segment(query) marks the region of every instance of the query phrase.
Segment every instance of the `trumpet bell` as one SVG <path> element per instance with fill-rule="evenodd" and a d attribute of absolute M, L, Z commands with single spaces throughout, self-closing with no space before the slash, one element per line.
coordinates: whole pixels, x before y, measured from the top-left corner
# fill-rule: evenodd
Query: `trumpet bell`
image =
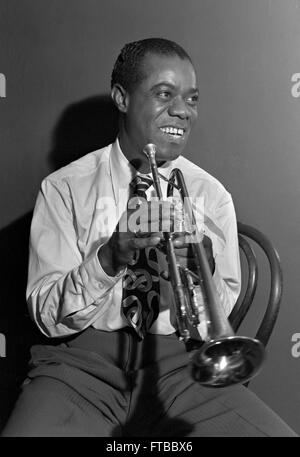
<path fill-rule="evenodd" d="M 255 376 L 260 370 L 265 354 L 265 349 L 261 342 L 256 339 L 249 338 L 244 336 L 230 336 L 211 340 L 203 344 L 203 346 L 192 354 L 192 359 L 190 365 L 191 375 L 194 380 L 203 386 L 216 388 L 241 383 L 245 383 Z"/>

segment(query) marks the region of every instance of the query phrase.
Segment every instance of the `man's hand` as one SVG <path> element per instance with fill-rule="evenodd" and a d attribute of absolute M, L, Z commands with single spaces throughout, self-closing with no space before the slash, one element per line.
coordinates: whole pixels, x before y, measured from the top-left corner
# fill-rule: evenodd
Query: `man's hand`
<path fill-rule="evenodd" d="M 173 235 L 173 243 L 176 250 L 176 255 L 178 262 L 181 266 L 189 268 L 191 271 L 196 272 L 196 268 L 193 253 L 191 242 L 195 242 L 193 235 L 182 233 L 177 233 Z M 212 245 L 212 241 L 208 236 L 204 235 L 202 241 L 195 241 L 198 242 L 202 242 L 204 248 L 211 272 L 213 275 L 215 268 L 215 263 L 213 255 Z M 162 277 L 166 277 L 168 276 L 165 271 Z"/>
<path fill-rule="evenodd" d="M 168 201 L 154 201 L 149 202 L 144 200 L 139 204 L 132 199 L 126 211 L 123 213 L 115 230 L 107 243 L 102 246 L 98 253 L 98 257 L 102 267 L 109 276 L 114 276 L 120 272 L 124 266 L 131 262 L 134 258 L 136 250 L 138 250 L 153 246 L 157 246 L 163 237 L 162 230 L 168 229 L 173 216 L 173 209 L 172 204 Z"/>

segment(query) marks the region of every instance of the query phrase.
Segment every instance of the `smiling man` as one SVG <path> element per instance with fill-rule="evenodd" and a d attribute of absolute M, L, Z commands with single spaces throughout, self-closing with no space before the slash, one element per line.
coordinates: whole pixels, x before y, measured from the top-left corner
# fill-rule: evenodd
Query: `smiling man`
<path fill-rule="evenodd" d="M 148 142 L 156 145 L 162 192 L 166 197 L 168 176 L 174 167 L 182 171 L 195 208 L 202 216 L 200 229 L 205 232 L 203 241 L 221 307 L 229 314 L 238 297 L 240 289 L 240 266 L 235 213 L 231 196 L 215 178 L 182 156 L 197 115 L 198 90 L 194 67 L 188 54 L 174 42 L 159 38 L 151 38 L 127 44 L 121 51 L 113 69 L 111 95 L 120 113 L 119 134 L 114 143 L 87 155 L 47 177 L 43 182 L 37 200 L 31 230 L 27 299 L 31 316 L 43 334 L 56 339 L 54 345 L 34 346 L 28 376 L 23 385 L 22 392 L 2 436 L 145 436 L 294 436 L 293 432 L 249 390 L 242 386 L 233 386 L 228 389 L 208 389 L 193 382 L 189 375 L 189 352 L 178 336 L 178 323 L 174 316 L 174 296 L 168 277 L 168 264 L 162 244 L 163 235 L 159 229 L 171 220 L 176 223 L 176 215 L 167 200 L 157 203 L 147 159 L 143 151 Z M 189 248 L 184 230 L 174 235 L 178 262 L 190 265 Z M 146 218 L 146 227 L 159 227 L 154 231 L 129 226 L 128 220 L 138 213 L 140 219 Z M 201 345 L 201 327 L 191 332 L 192 347 Z M 159 211 L 151 211 L 154 204 L 159 204 Z M 137 199 L 138 205 L 132 205 L 132 197 Z"/>
<path fill-rule="evenodd" d="M 141 160 L 140 171 L 147 172 L 149 167 L 146 158 L 143 154 L 143 149 L 146 143 L 153 143 L 157 145 L 159 154 L 156 159 L 163 161 L 175 160 L 183 151 L 194 123 L 197 117 L 197 110 L 198 92 L 194 67 L 187 55 L 182 52 L 178 55 L 174 54 L 169 55 L 148 53 L 145 57 L 141 69 L 141 80 L 135 85 L 128 85 L 117 77 L 118 62 L 112 77 L 112 96 L 121 114 L 120 131 L 119 137 L 121 149 L 128 159 L 132 158 L 136 159 L 138 153 Z"/>

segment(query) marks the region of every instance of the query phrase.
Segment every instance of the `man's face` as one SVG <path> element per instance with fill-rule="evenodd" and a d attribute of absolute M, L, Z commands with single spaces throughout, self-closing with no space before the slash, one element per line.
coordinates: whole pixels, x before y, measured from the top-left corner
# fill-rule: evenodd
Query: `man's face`
<path fill-rule="evenodd" d="M 147 54 L 144 60 L 143 69 L 145 77 L 130 94 L 127 94 L 127 107 L 123 127 L 120 133 L 121 145 L 129 159 L 134 158 L 140 158 L 144 164 L 145 158 L 143 149 L 147 143 L 154 143 L 157 147 L 157 161 L 173 160 L 181 154 L 187 142 L 193 124 L 197 117 L 197 106 L 198 94 L 195 71 L 190 61 L 176 56 L 162 56 L 154 54 Z"/>

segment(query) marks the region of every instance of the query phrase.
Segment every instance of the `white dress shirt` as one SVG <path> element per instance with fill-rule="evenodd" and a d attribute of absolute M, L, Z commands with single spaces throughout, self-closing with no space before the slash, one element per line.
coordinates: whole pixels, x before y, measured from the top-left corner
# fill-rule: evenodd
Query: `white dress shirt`
<path fill-rule="evenodd" d="M 118 139 L 113 144 L 89 154 L 53 173 L 43 180 L 37 199 L 31 228 L 29 269 L 27 289 L 26 293 L 30 314 L 42 332 L 49 337 L 60 337 L 73 334 L 90 326 L 107 331 L 114 331 L 128 325 L 121 312 L 122 280 L 125 270 L 115 277 L 108 276 L 101 267 L 97 254 L 101 245 L 107 241 L 115 229 L 121 214 L 125 211 L 129 195 L 129 185 L 136 173 L 120 149 Z M 211 238 L 216 267 L 213 277 L 220 299 L 221 304 L 228 316 L 236 301 L 240 291 L 240 265 L 235 212 L 231 196 L 219 181 L 181 155 L 174 161 L 165 163 L 158 171 L 168 178 L 171 170 L 176 167 L 182 170 L 192 202 L 201 202 L 200 214 L 206 235 Z M 173 292 L 169 282 L 160 277 L 160 314 L 150 329 L 151 333 L 169 334 L 175 331 L 172 309 Z M 164 256 L 160 253 L 160 262 L 162 270 L 166 266 Z M 166 195 L 167 183 L 161 180 L 163 194 Z M 147 191 L 150 198 L 154 191 L 153 187 Z"/>

